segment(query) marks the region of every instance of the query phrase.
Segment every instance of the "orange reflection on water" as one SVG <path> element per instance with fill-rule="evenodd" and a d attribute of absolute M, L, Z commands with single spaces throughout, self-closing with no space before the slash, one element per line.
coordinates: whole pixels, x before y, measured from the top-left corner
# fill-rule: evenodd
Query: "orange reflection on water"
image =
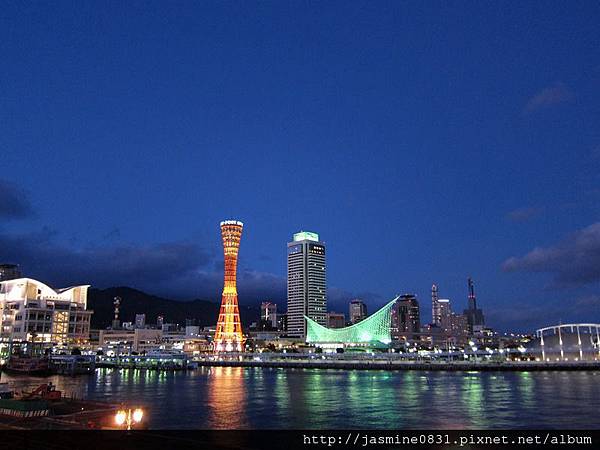
<path fill-rule="evenodd" d="M 212 367 L 208 375 L 209 379 L 208 397 L 207 406 L 210 411 L 209 420 L 210 424 L 208 428 L 232 429 L 247 428 L 248 426 L 246 419 L 246 391 L 245 386 L 246 382 L 244 368 L 240 367 Z"/>

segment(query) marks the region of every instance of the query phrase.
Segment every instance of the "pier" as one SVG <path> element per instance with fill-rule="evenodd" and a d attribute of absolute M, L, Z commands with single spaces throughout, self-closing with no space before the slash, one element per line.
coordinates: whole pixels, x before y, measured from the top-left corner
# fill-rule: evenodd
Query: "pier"
<path fill-rule="evenodd" d="M 600 361 L 557 361 L 553 362 L 539 361 L 500 361 L 494 360 L 488 361 L 484 360 L 456 361 L 425 361 L 390 359 L 360 359 L 354 360 L 321 358 L 309 359 L 305 358 L 275 359 L 268 358 L 264 359 L 209 359 L 196 361 L 199 366 L 252 367 L 318 369 L 361 370 L 386 370 L 393 371 L 410 370 L 433 371 L 561 371 L 600 370 Z"/>

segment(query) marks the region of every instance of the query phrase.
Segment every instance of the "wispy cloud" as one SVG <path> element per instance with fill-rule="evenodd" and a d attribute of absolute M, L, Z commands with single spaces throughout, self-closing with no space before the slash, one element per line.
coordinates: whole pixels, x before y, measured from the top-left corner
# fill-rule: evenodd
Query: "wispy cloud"
<path fill-rule="evenodd" d="M 521 257 L 512 257 L 506 260 L 502 266 L 503 270 L 509 272 L 519 271 L 548 273 L 553 275 L 553 282 L 555 286 L 582 286 L 600 281 L 600 221 L 575 232 L 557 244 L 547 247 L 537 247 Z"/>
<path fill-rule="evenodd" d="M 9 182 L 4 180 L 0 180 L 0 219 L 15 219 L 24 218 L 33 215 L 33 210 L 26 191 Z"/>
<path fill-rule="evenodd" d="M 528 114 L 551 106 L 572 100 L 574 96 L 570 89 L 562 83 L 557 83 L 556 85 L 543 89 L 532 97 L 526 104 L 523 112 Z"/>
<path fill-rule="evenodd" d="M 540 207 L 521 207 L 523 208 L 518 208 L 507 213 L 506 218 L 514 222 L 524 222 L 532 220 L 540 215 L 544 212 L 544 208 Z"/>

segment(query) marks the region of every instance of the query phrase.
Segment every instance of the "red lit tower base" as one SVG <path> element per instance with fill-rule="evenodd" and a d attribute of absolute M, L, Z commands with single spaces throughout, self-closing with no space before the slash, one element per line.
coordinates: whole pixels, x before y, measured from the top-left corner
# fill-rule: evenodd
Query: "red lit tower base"
<path fill-rule="evenodd" d="M 239 352 L 243 350 L 243 337 L 238 304 L 236 283 L 237 261 L 239 248 L 243 226 L 243 223 L 235 220 L 221 221 L 221 230 L 224 252 L 224 285 L 221 304 L 214 342 L 214 350 L 217 352 L 227 352 L 234 351 Z"/>

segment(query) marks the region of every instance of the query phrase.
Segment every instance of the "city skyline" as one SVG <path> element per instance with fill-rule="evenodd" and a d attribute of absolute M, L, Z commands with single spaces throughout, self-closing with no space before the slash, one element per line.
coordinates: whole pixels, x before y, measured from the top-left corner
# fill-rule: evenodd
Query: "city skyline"
<path fill-rule="evenodd" d="M 558 3 L 544 9 L 532 4 L 473 5 L 470 15 L 443 3 L 429 6 L 332 2 L 325 5 L 187 4 L 179 8 L 153 3 L 140 12 L 135 6 L 114 5 L 104 8 L 39 5 L 35 8 L 9 4 L 0 22 L 6 69 L 0 76 L 5 94 L 0 110 L 4 126 L 0 138 L 3 155 L 0 182 L 0 263 L 19 263 L 25 275 L 59 286 L 87 283 L 99 288 L 125 285 L 174 299 L 220 299 L 223 260 L 215 225 L 224 217 L 240 217 L 247 225 L 238 278 L 241 304 L 271 299 L 283 306 L 286 292 L 285 243 L 297 229 L 318 230 L 328 247 L 328 304 L 336 311 L 353 298 L 363 298 L 372 311 L 397 293 L 414 293 L 422 304 L 427 303 L 433 282 L 459 312 L 467 307 L 466 278 L 473 277 L 486 323 L 499 330 L 531 330 L 548 323 L 581 321 L 597 315 L 600 296 L 599 118 L 600 85 L 599 10 L 592 3 L 569 9 Z M 422 308 L 428 322 L 430 308 Z"/>

